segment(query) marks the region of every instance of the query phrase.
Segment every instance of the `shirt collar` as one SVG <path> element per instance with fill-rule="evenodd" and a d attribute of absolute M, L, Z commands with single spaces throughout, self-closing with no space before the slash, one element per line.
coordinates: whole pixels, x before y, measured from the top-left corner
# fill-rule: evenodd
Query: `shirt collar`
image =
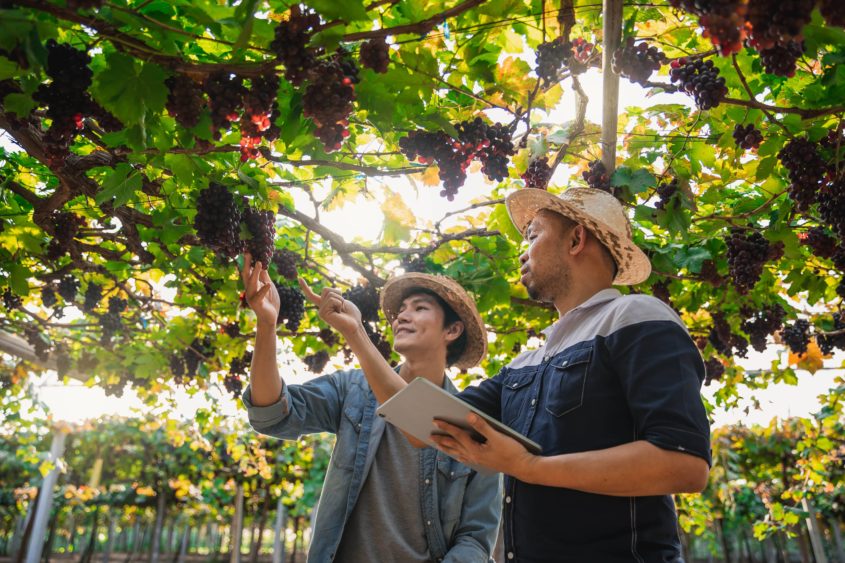
<path fill-rule="evenodd" d="M 608 288 L 599 291 L 583 302 L 569 311 L 551 325 L 540 332 L 548 337 L 554 330 L 562 320 L 573 313 L 587 309 L 613 300 L 621 296 L 621 292 L 615 288 Z"/>

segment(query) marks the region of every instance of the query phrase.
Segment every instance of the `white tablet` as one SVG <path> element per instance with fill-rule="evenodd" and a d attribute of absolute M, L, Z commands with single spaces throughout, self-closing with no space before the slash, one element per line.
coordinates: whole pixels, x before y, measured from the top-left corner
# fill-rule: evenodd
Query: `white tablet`
<path fill-rule="evenodd" d="M 541 454 L 540 445 L 486 414 L 424 378 L 417 378 L 376 409 L 378 415 L 407 433 L 433 447 L 434 443 L 431 439 L 431 434 L 444 434 L 433 423 L 433 419 L 440 419 L 470 431 L 478 442 L 483 442 L 484 438 L 473 430 L 466 421 L 466 416 L 472 412 L 483 418 L 492 427 L 518 441 L 531 453 Z"/>

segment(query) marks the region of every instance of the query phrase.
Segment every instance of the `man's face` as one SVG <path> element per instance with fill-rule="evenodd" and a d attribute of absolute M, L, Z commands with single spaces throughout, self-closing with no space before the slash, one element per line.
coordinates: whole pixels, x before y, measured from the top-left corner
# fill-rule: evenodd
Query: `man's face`
<path fill-rule="evenodd" d="M 447 343 L 447 331 L 444 327 L 444 311 L 434 297 L 423 293 L 409 295 L 403 300 L 398 313 L 392 324 L 394 339 L 394 349 L 400 354 L 404 355 L 415 350 L 419 351 L 430 352 L 442 347 L 444 355 Z"/>
<path fill-rule="evenodd" d="M 531 298 L 542 302 L 551 302 L 569 287 L 570 273 L 566 260 L 566 249 L 570 232 L 575 225 L 558 214 L 547 210 L 542 210 L 533 218 L 524 236 L 528 246 L 520 257 L 521 267 L 521 282 L 526 288 Z"/>

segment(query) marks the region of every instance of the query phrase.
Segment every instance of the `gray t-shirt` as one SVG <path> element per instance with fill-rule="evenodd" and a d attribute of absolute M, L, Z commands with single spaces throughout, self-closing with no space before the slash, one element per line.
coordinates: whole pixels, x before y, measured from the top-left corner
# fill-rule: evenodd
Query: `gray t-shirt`
<path fill-rule="evenodd" d="M 373 462 L 358 499 L 344 530 L 335 560 L 342 563 L 377 562 L 428 563 L 432 561 L 425 536 L 418 479 L 420 474 L 420 454 L 396 428 L 388 424 L 385 428 Z"/>

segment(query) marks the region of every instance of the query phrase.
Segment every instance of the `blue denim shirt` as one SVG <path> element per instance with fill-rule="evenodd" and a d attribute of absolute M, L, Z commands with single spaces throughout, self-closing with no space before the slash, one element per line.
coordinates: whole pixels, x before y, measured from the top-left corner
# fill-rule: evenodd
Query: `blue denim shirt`
<path fill-rule="evenodd" d="M 318 505 L 308 559 L 309 563 L 323 563 L 333 561 L 346 524 L 352 512 L 369 471 L 382 436 L 385 422 L 375 414 L 377 403 L 361 369 L 353 369 L 313 379 L 302 385 L 285 385 L 280 401 L 268 406 L 256 407 L 251 403 L 250 386 L 245 389 L 242 399 L 247 408 L 250 423 L 257 432 L 282 439 L 294 440 L 305 434 L 325 432 L 335 433 L 337 438 Z M 501 512 L 501 476 L 479 474 L 432 448 L 419 449 L 421 475 L 408 477 L 408 486 L 419 486 L 426 537 L 432 559 L 453 563 L 488 562 L 498 533 Z M 453 393 L 458 392 L 449 379 L 445 378 L 444 388 Z"/>

